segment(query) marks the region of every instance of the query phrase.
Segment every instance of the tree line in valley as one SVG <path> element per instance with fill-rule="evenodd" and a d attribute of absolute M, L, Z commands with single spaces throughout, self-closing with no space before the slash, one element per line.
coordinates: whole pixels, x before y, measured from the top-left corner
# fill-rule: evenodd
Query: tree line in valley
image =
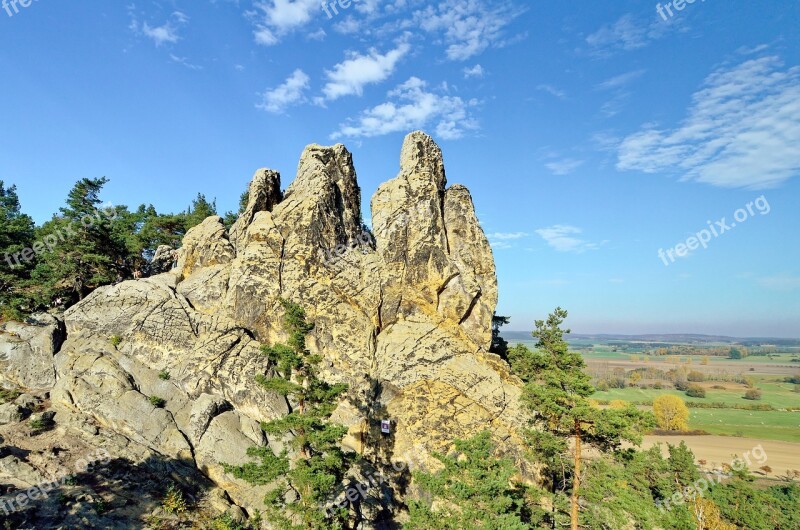
<path fill-rule="evenodd" d="M 186 210 L 178 213 L 160 213 L 151 205 L 141 205 L 133 211 L 124 205 L 104 205 L 100 197 L 107 178 L 91 179 L 84 178 L 78 181 L 68 193 L 64 205 L 45 222 L 37 226 L 31 217 L 23 211 L 15 185 L 8 186 L 0 179 L 0 319 L 18 319 L 28 314 L 55 306 L 69 307 L 98 287 L 131 278 L 146 271 L 157 248 L 162 245 L 178 248 L 186 232 L 209 216 L 217 215 L 216 203 L 199 193 Z M 228 227 L 235 221 L 237 214 L 230 211 L 222 216 Z M 241 200 L 246 205 L 247 196 L 245 192 Z"/>

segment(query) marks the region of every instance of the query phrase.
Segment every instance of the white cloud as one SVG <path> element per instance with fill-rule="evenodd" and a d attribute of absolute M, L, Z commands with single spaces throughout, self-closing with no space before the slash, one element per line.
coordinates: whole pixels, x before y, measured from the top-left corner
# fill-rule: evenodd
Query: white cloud
<path fill-rule="evenodd" d="M 480 78 L 484 76 L 484 72 L 483 68 L 480 64 L 476 64 L 473 68 L 464 68 L 463 71 L 465 79 L 469 78 L 474 77 Z"/>
<path fill-rule="evenodd" d="M 172 61 L 182 65 L 189 69 L 194 70 L 203 70 L 202 66 L 197 65 L 190 63 L 188 59 L 184 57 L 180 57 L 170 53 L 170 58 Z"/>
<path fill-rule="evenodd" d="M 328 82 L 322 90 L 327 100 L 334 100 L 344 96 L 353 95 L 361 96 L 365 85 L 378 83 L 385 80 L 393 73 L 398 62 L 411 48 L 407 43 L 402 43 L 396 48 L 381 56 L 375 49 L 370 50 L 369 55 L 361 55 L 356 53 L 350 54 L 349 58 L 341 63 L 335 65 L 332 70 L 326 72 Z"/>
<path fill-rule="evenodd" d="M 548 245 L 557 251 L 562 252 L 573 252 L 580 253 L 589 250 L 594 250 L 607 241 L 604 241 L 599 244 L 591 243 L 576 237 L 582 233 L 581 229 L 573 226 L 565 225 L 556 225 L 549 227 L 536 230 L 536 233 L 543 238 Z"/>
<path fill-rule="evenodd" d="M 630 14 L 626 14 L 612 24 L 604 26 L 597 31 L 587 36 L 586 41 L 594 53 L 600 55 L 608 55 L 617 50 L 629 51 L 644 47 L 654 40 L 660 39 L 673 24 L 660 22 L 662 21 L 647 22 L 643 20 L 637 20 Z"/>
<path fill-rule="evenodd" d="M 341 137 L 371 137 L 426 128 L 435 123 L 435 133 L 444 140 L 460 138 L 466 131 L 478 128 L 477 122 L 469 115 L 469 108 L 478 105 L 476 100 L 465 101 L 458 97 L 444 95 L 428 90 L 426 82 L 413 77 L 387 94 L 391 100 L 366 110 L 357 118 L 341 125 L 339 131 L 331 135 L 334 139 Z"/>
<path fill-rule="evenodd" d="M 255 39 L 258 44 L 269 46 L 277 44 L 284 35 L 307 24 L 312 18 L 312 13 L 320 9 L 321 2 L 315 0 L 270 0 L 262 2 L 256 2 L 255 6 L 260 13 L 254 34 Z"/>
<path fill-rule="evenodd" d="M 162 25 L 154 27 L 145 22 L 141 25 L 141 30 L 143 34 L 153 40 L 157 47 L 165 43 L 177 43 L 180 39 L 178 32 L 178 26 L 185 25 L 188 21 L 188 17 L 183 13 L 176 11 L 171 15 L 171 19 Z M 130 27 L 135 30 L 138 26 L 137 22 L 133 20 Z"/>
<path fill-rule="evenodd" d="M 566 159 L 550 162 L 545 164 L 545 167 L 557 175 L 566 175 L 573 172 L 574 170 L 583 165 L 584 161 L 566 158 Z"/>
<path fill-rule="evenodd" d="M 338 32 L 347 35 L 351 35 L 362 32 L 362 22 L 358 19 L 353 16 L 347 16 L 342 20 L 334 25 L 334 29 Z"/>
<path fill-rule="evenodd" d="M 311 40 L 320 41 L 324 40 L 327 35 L 327 34 L 324 29 L 320 28 L 317 31 L 310 33 L 307 35 L 307 39 Z"/>
<path fill-rule="evenodd" d="M 282 113 L 290 106 L 301 102 L 305 100 L 304 91 L 309 88 L 309 77 L 301 70 L 297 68 L 284 83 L 273 89 L 267 90 L 262 96 L 262 102 L 256 105 L 258 108 L 274 113 Z"/>
<path fill-rule="evenodd" d="M 535 89 L 546 92 L 557 98 L 561 99 L 565 99 L 566 95 L 564 92 L 551 85 L 543 84 L 539 84 Z"/>
<path fill-rule="evenodd" d="M 758 278 L 758 282 L 762 287 L 773 290 L 785 291 L 797 289 L 800 289 L 800 276 L 794 276 L 786 274 L 782 274 L 774 276 Z"/>
<path fill-rule="evenodd" d="M 522 12 L 513 10 L 508 4 L 504 3 L 492 9 L 488 1 L 470 0 L 444 0 L 414 13 L 413 24 L 432 34 L 443 35 L 443 43 L 448 45 L 446 54 L 449 59 L 462 61 L 479 54 L 489 47 L 502 45 L 503 29 Z"/>
<path fill-rule="evenodd" d="M 678 172 L 684 180 L 694 180 L 722 187 L 766 188 L 775 186 L 800 173 L 800 67 L 784 68 L 778 57 L 762 57 L 728 68 L 720 68 L 707 77 L 701 90 L 695 93 L 686 119 L 675 130 L 662 130 L 649 126 L 625 138 L 618 149 L 617 168 L 621 170 L 638 170 L 647 173 Z"/>
<path fill-rule="evenodd" d="M 645 70 L 635 70 L 611 78 L 598 84 L 596 88 L 604 90 L 608 90 L 621 88 L 645 73 Z"/>
<path fill-rule="evenodd" d="M 495 232 L 497 233 L 488 234 L 487 237 L 488 239 L 503 240 L 513 240 L 523 238 L 528 236 L 528 234 L 524 232 L 515 232 L 509 233 Z"/>

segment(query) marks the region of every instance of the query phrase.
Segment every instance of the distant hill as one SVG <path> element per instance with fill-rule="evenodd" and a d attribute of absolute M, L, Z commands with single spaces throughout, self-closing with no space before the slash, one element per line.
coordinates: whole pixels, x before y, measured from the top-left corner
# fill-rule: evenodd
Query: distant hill
<path fill-rule="evenodd" d="M 619 341 L 628 342 L 663 343 L 692 344 L 719 343 L 751 345 L 762 345 L 767 344 L 785 346 L 800 346 L 800 339 L 765 338 L 755 337 L 746 338 L 714 335 L 690 334 L 655 334 L 633 335 L 609 334 L 572 334 L 567 336 L 567 341 L 582 341 L 613 342 Z M 502 337 L 509 342 L 529 341 L 533 339 L 530 332 L 514 331 L 501 332 Z"/>

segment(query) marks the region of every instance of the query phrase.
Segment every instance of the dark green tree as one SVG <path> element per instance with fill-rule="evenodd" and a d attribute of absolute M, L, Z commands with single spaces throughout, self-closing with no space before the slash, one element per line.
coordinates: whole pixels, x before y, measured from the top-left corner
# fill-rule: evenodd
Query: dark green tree
<path fill-rule="evenodd" d="M 535 490 L 515 482 L 514 477 L 518 472 L 511 459 L 496 457 L 490 433 L 486 430 L 470 439 L 455 441 L 456 455 L 434 455 L 445 467 L 437 473 L 413 472 L 414 478 L 428 497 L 428 501 L 411 501 L 409 505 L 409 520 L 402 528 L 409 530 L 440 530 L 463 529 L 488 530 L 525 530 L 536 528 L 542 517 L 541 509 L 533 511 L 528 507 L 536 505 Z M 437 501 L 438 506 L 434 511 L 432 501 Z"/>
<path fill-rule="evenodd" d="M 581 477 L 581 453 L 583 445 L 587 444 L 604 453 L 617 451 L 625 440 L 638 445 L 641 441 L 641 434 L 656 425 L 652 414 L 640 412 L 634 406 L 618 409 L 599 409 L 588 400 L 595 390 L 590 383 L 590 376 L 584 372 L 585 363 L 580 353 L 570 352 L 564 334 L 570 332 L 561 328 L 568 312 L 558 307 L 546 320 L 536 321 L 533 337 L 537 339 L 536 351 L 531 351 L 523 346 L 514 348 L 509 354 L 512 370 L 526 383 L 523 392 L 523 404 L 531 413 L 531 422 L 535 428 L 528 432 L 530 446 L 534 454 L 544 465 L 553 483 L 566 487 L 566 476 L 569 471 L 572 476 L 570 521 L 572 530 L 579 528 L 579 508 Z M 565 457 L 569 447 L 572 442 L 572 470 L 568 467 Z"/>
<path fill-rule="evenodd" d="M 502 359 L 507 359 L 508 353 L 508 342 L 501 337 L 500 332 L 500 328 L 505 325 L 509 324 L 511 317 L 499 316 L 494 312 L 492 319 L 492 342 L 490 348 L 490 352 L 499 355 Z"/>
<path fill-rule="evenodd" d="M 278 480 L 280 484 L 266 499 L 265 517 L 274 527 L 282 530 L 337 529 L 346 528 L 347 514 L 346 509 L 332 514 L 325 512 L 324 505 L 344 476 L 353 458 L 342 451 L 339 445 L 347 430 L 344 426 L 330 423 L 329 419 L 347 386 L 343 384 L 331 385 L 320 379 L 318 366 L 322 358 L 307 351 L 305 339 L 314 326 L 307 322 L 304 309 L 298 305 L 282 299 L 282 304 L 285 311 L 284 326 L 289 335 L 288 343 L 264 347 L 263 351 L 269 361 L 274 377 L 261 376 L 256 379 L 265 389 L 279 393 L 287 398 L 292 410 L 287 416 L 261 424 L 264 431 L 273 436 L 290 436 L 291 454 L 274 455 L 268 448 L 252 448 L 251 455 L 260 458 L 257 462 L 240 466 L 225 466 L 227 471 L 238 477 L 254 483 L 265 484 Z M 296 500 L 286 501 L 292 495 Z"/>
<path fill-rule="evenodd" d="M 193 227 L 200 224 L 208 217 L 217 215 L 216 202 L 215 200 L 210 202 L 206 199 L 205 195 L 198 193 L 197 197 L 193 200 L 191 205 L 184 214 L 184 233 Z"/>
<path fill-rule="evenodd" d="M 34 262 L 25 258 L 31 256 L 32 248 L 24 258 L 22 253 L 25 248 L 31 248 L 34 242 L 34 223 L 31 217 L 22 212 L 15 186 L 6 188 L 4 182 L 0 179 L 0 319 L 20 319 L 24 310 L 29 304 L 29 297 L 26 292 Z"/>
<path fill-rule="evenodd" d="M 37 239 L 43 241 L 58 241 L 52 248 L 38 256 L 38 263 L 31 276 L 40 289 L 38 299 L 40 306 L 46 306 L 54 297 L 62 297 L 66 304 L 82 299 L 96 287 L 113 282 L 124 268 L 127 250 L 123 241 L 116 240 L 111 226 L 117 210 L 113 207 L 102 208 L 99 193 L 108 181 L 105 177 L 98 179 L 83 179 L 77 182 L 69 193 L 65 207 L 60 208 L 60 213 L 37 230 Z"/>

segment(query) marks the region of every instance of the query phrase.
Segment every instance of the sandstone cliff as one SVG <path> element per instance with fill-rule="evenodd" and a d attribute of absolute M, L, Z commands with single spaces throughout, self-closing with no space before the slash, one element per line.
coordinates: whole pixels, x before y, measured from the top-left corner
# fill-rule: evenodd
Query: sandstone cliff
<path fill-rule="evenodd" d="M 397 178 L 383 184 L 371 198 L 372 230 L 362 224 L 361 195 L 351 154 L 342 145 L 306 147 L 292 185 L 282 194 L 280 174 L 266 169 L 258 170 L 250 184 L 248 207 L 228 232 L 219 217 L 210 217 L 186 234 L 176 269 L 149 278 L 100 288 L 64 314 L 63 323 L 54 319 L 20 325 L 15 339 L 1 338 L 4 384 L 50 391 L 57 422 L 65 429 L 92 423 L 93 442 L 118 457 L 144 459 L 156 456 L 193 465 L 223 490 L 233 503 L 251 512 L 259 507 L 268 487 L 254 487 L 224 474 L 220 463 L 246 463 L 248 447 L 267 444 L 280 451 L 281 440 L 268 440 L 258 423 L 288 413 L 289 405 L 283 397 L 265 392 L 255 381 L 256 375 L 271 375 L 259 346 L 283 340 L 281 297 L 302 305 L 315 327 L 308 339 L 308 349 L 324 357 L 323 376 L 331 382 L 347 382 L 350 389 L 333 418 L 351 428 L 344 445 L 375 462 L 413 457 L 416 462 L 430 463 L 430 452 L 446 450 L 451 440 L 489 428 L 503 447 L 510 450 L 521 418 L 517 403 L 520 389 L 504 362 L 488 351 L 491 339 L 491 319 L 497 300 L 497 283 L 491 249 L 477 219 L 468 189 L 458 185 L 448 187 L 441 150 L 429 136 L 417 131 L 404 139 Z M 380 434 L 381 419 L 392 419 L 392 434 Z M 152 406 L 151 395 L 165 399 L 164 408 Z"/>

